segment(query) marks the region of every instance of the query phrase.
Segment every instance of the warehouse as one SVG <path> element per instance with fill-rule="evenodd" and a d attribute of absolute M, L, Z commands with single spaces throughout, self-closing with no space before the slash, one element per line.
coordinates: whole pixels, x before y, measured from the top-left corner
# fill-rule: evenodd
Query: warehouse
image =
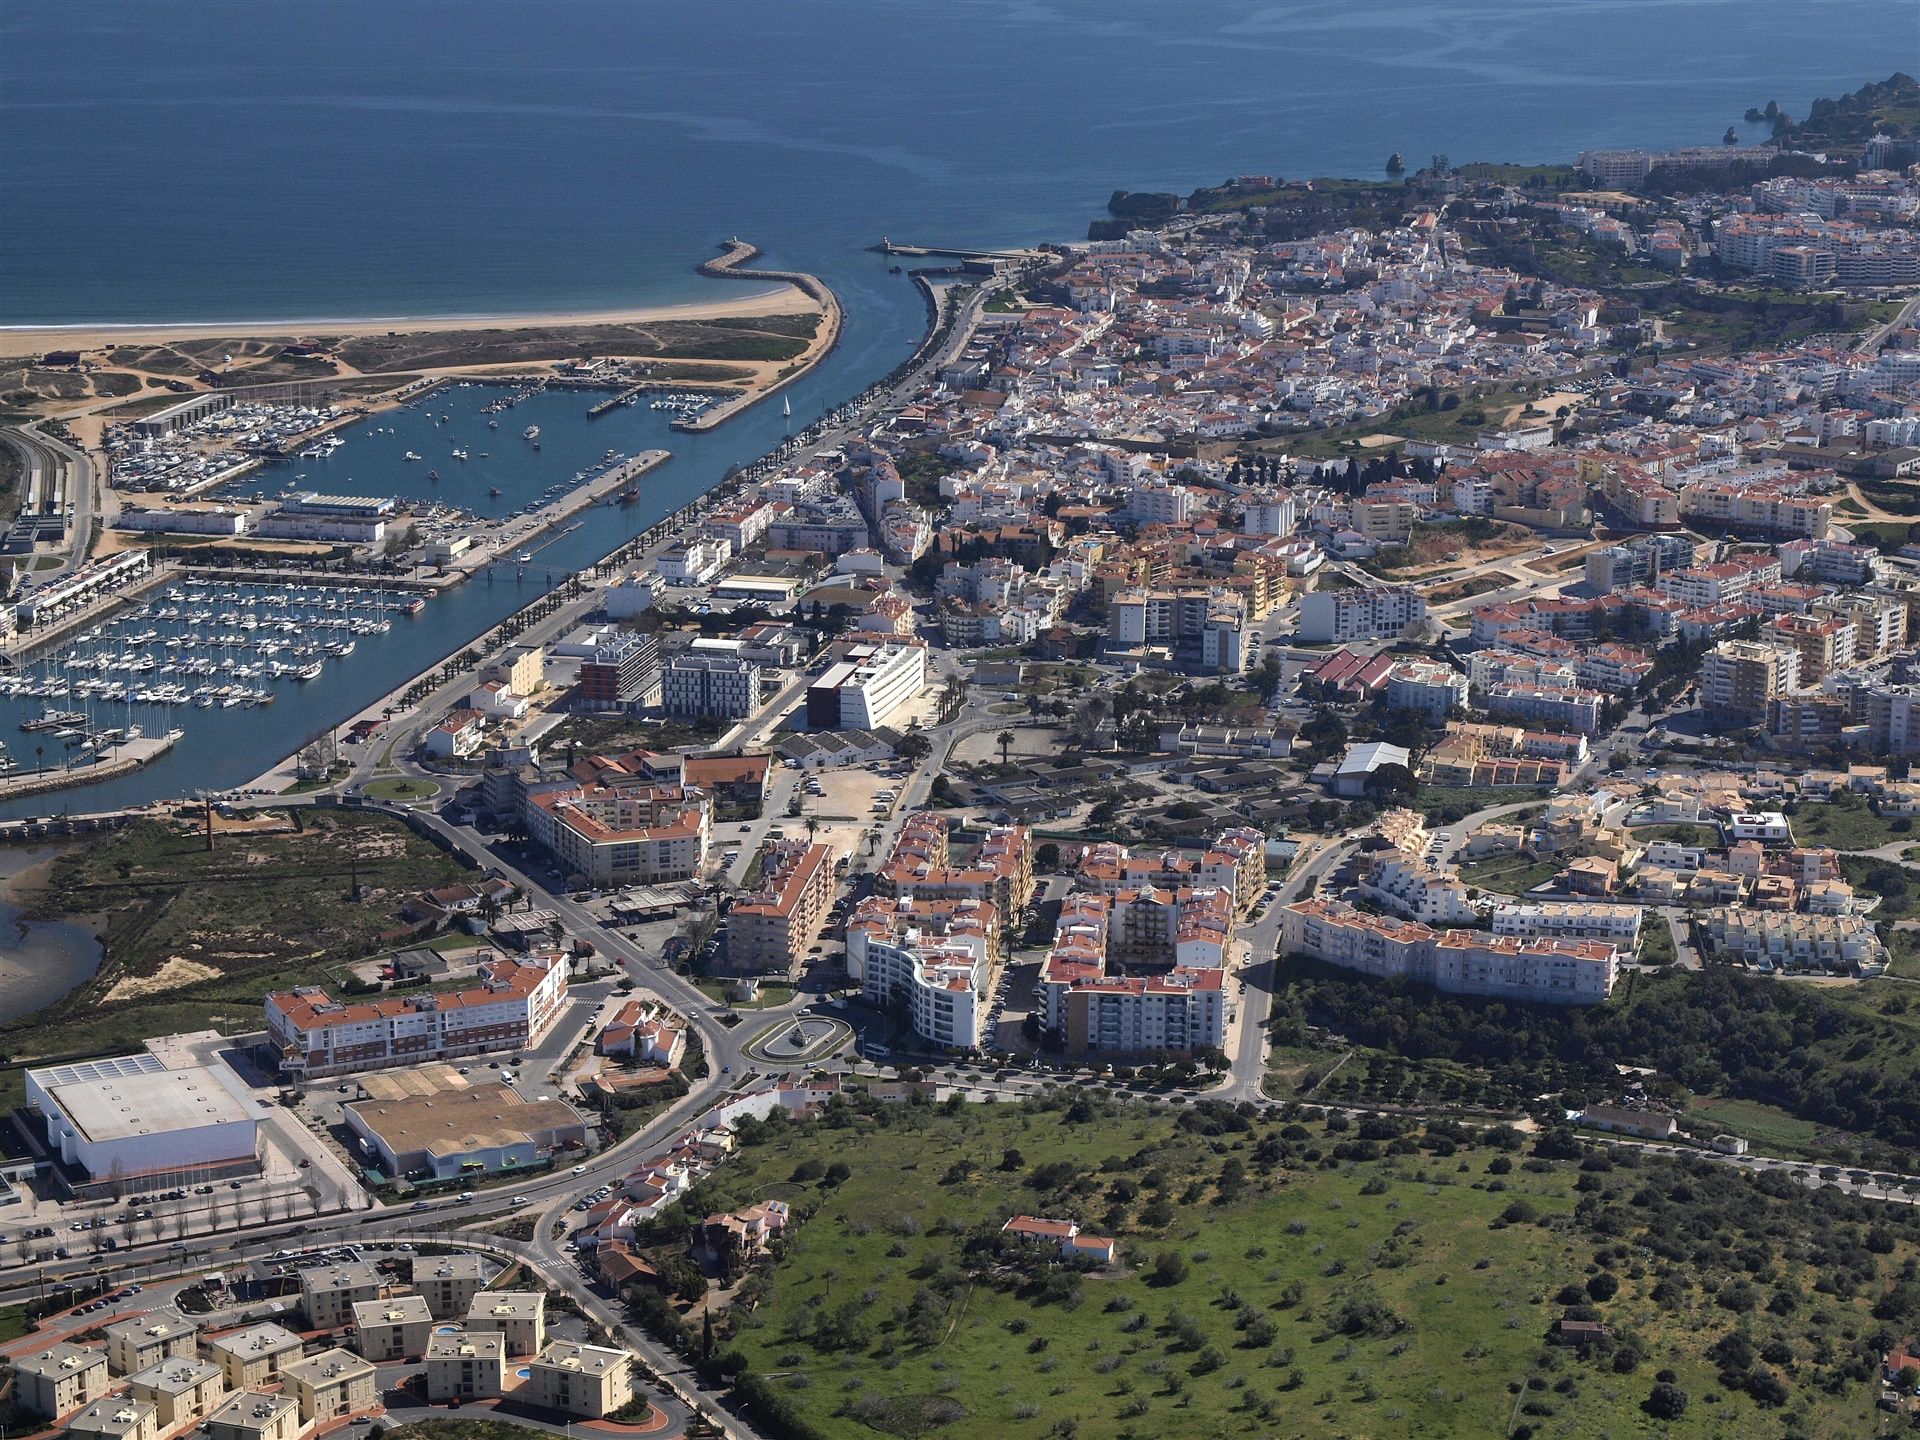
<path fill-rule="evenodd" d="M 588 1143 L 588 1122 L 569 1105 L 552 1099 L 528 1100 L 494 1075 L 465 1077 L 447 1065 L 430 1065 L 411 1070 L 365 1076 L 362 1086 L 370 1098 L 344 1107 L 347 1122 L 364 1147 L 370 1167 L 389 1177 L 423 1182 L 544 1165 L 565 1154 L 584 1153 Z"/>
<path fill-rule="evenodd" d="M 32 1068 L 25 1073 L 26 1104 L 45 1123 L 48 1146 L 63 1163 L 58 1169 L 63 1181 L 75 1194 L 91 1194 L 95 1187 L 122 1186 L 141 1190 L 218 1177 L 256 1174 L 260 1107 L 241 1092 L 239 1079 L 215 1067 L 188 1065 L 171 1068 L 157 1055 L 143 1054 Z"/>

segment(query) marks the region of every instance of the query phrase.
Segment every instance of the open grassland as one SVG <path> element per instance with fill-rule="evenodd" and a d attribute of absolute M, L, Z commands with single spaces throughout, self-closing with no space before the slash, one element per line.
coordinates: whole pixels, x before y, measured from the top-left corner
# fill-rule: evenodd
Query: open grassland
<path fill-rule="evenodd" d="M 772 1196 L 788 1199 L 797 1219 L 774 1264 L 748 1273 L 716 1340 L 722 1369 L 745 1367 L 756 1411 L 777 1435 L 1227 1436 L 1231 1435 L 1849 1437 L 1873 1433 L 1872 1341 L 1901 1326 L 1920 1289 L 1896 1278 L 1915 1251 L 1915 1218 L 1830 1192 L 1812 1196 L 1784 1177 L 1759 1182 L 1722 1166 L 1591 1149 L 1563 1131 L 1533 1140 L 1408 1121 L 1255 1117 L 1209 1103 L 1179 1114 L 1063 1091 L 1038 1106 L 905 1106 L 858 1117 L 842 1107 L 822 1121 L 749 1127 L 744 1146 L 684 1207 L 694 1216 Z M 1072 1219 L 1121 1241 L 1116 1265 L 1081 1268 L 999 1235 L 1005 1219 L 1021 1213 Z M 1585 1354 L 1547 1340 L 1566 1314 L 1602 1320 L 1609 1335 Z M 1657 1422 L 1643 1408 L 1660 1384 L 1683 1394 L 1680 1418 Z M 669 1255 L 682 1217 L 671 1213 L 642 1240 Z"/>

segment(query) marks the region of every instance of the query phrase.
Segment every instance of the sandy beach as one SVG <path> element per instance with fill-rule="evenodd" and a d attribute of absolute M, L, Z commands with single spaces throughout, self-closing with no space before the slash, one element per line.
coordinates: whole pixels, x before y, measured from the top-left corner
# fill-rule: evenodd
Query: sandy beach
<path fill-rule="evenodd" d="M 632 324 L 804 313 L 820 309 L 798 286 L 755 287 L 745 294 L 734 293 L 738 282 L 728 284 L 728 295 L 711 300 L 572 313 L 541 313 L 231 322 L 151 325 L 80 325 L 68 327 L 0 327 L 0 357 L 38 355 L 49 350 L 98 350 L 118 345 L 166 343 L 194 339 L 317 339 L 382 333 L 447 332 L 606 324 Z"/>

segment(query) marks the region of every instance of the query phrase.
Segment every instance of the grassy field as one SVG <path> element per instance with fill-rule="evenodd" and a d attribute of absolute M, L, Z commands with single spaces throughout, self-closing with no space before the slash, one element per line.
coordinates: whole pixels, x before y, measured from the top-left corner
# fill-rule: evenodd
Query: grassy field
<path fill-rule="evenodd" d="M 1718 834 L 1713 826 L 1688 822 L 1678 822 L 1635 827 L 1632 832 L 1633 838 L 1643 843 L 1664 840 L 1672 841 L 1682 846 L 1715 848 L 1718 844 Z"/>
<path fill-rule="evenodd" d="M 1429 829 L 1443 828 L 1469 814 L 1493 807 L 1538 800 L 1547 792 L 1524 787 L 1455 788 L 1422 784 L 1411 806 L 1427 816 Z M 1504 817 L 1503 823 L 1517 823 L 1517 817 Z"/>
<path fill-rule="evenodd" d="M 391 778 L 371 782 L 365 786 L 365 794 L 372 798 L 391 801 L 403 801 L 425 799 L 436 794 L 438 787 L 429 782 L 400 778 Z"/>
<path fill-rule="evenodd" d="M 251 1029 L 261 1024 L 260 1002 L 268 990 L 296 983 L 332 982 L 332 966 L 376 952 L 380 934 L 402 924 L 401 909 L 409 894 L 466 877 L 466 870 L 391 818 L 363 812 L 306 812 L 303 832 L 221 834 L 212 852 L 192 826 L 146 821 L 73 850 L 57 861 L 47 887 L 33 902 L 39 918 L 101 917 L 108 959 L 95 979 L 46 1010 L 0 1028 L 0 1050 L 17 1062 L 34 1055 L 136 1049 L 147 1035 L 209 1027 Z M 18 1094 L 18 1073 L 0 1071 L 0 1100 Z M 358 900 L 349 894 L 355 878 L 361 887 Z M 121 997 L 106 998 L 123 981 Z"/>
<path fill-rule="evenodd" d="M 1562 867 L 1552 859 L 1535 861 L 1524 855 L 1502 855 L 1469 862 L 1460 866 L 1460 877 L 1467 885 L 1499 893 L 1518 896 L 1552 879 Z"/>
<path fill-rule="evenodd" d="M 1689 1101 L 1684 1128 L 1692 1133 L 1709 1139 L 1718 1134 L 1728 1133 L 1742 1137 L 1762 1151 L 1779 1154 L 1816 1155 L 1819 1130 L 1813 1123 L 1761 1102 L 1727 1097 L 1696 1096 Z"/>
<path fill-rule="evenodd" d="M 1867 1202 L 1813 1200 L 1784 1180 L 1765 1191 L 1725 1167 L 1595 1155 L 1585 1163 L 1500 1151 L 1450 1129 L 1424 1136 L 1389 1123 L 1249 1121 L 1221 1107 L 1174 1115 L 1064 1095 L 1055 1108 L 921 1107 L 756 1135 L 695 1198 L 695 1213 L 783 1195 L 799 1217 L 771 1274 L 745 1281 L 758 1306 L 721 1328 L 722 1341 L 801 1426 L 782 1433 L 845 1436 L 1189 1437 L 1303 1435 L 1442 1437 L 1853 1437 L 1874 1433 L 1870 1387 L 1837 1373 L 1873 1323 L 1866 1309 L 1914 1249 L 1914 1216 L 1892 1216 L 1866 1238 Z M 1121 1242 L 1117 1266 L 1081 1275 L 1042 1252 L 1003 1244 L 998 1227 L 1017 1213 L 1072 1218 Z M 1591 1305 L 1612 1336 L 1587 1356 L 1545 1342 L 1552 1325 L 1574 1304 Z M 1689 1397 L 1681 1419 L 1656 1426 L 1641 1411 L 1660 1375 Z M 837 1159 L 852 1173 L 808 1179 Z"/>
<path fill-rule="evenodd" d="M 1789 814 L 1793 838 L 1802 845 L 1824 845 L 1839 850 L 1863 850 L 1876 849 L 1899 841 L 1912 832 L 1912 823 L 1883 819 L 1874 813 L 1865 799 L 1849 793 L 1839 793 L 1827 799 L 1808 801 L 1797 805 Z"/>
<path fill-rule="evenodd" d="M 1671 964 L 1678 958 L 1671 927 L 1665 915 L 1649 911 L 1644 914 L 1640 938 L 1639 957 L 1643 963 L 1651 965 Z"/>

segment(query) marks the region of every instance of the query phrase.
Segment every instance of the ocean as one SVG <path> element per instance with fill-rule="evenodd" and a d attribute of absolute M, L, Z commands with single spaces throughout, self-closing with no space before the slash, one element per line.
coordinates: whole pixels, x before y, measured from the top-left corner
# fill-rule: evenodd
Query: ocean
<path fill-rule="evenodd" d="M 763 246 L 766 264 L 814 271 L 837 289 L 848 312 L 841 346 L 791 392 L 796 429 L 909 354 L 926 319 L 920 294 L 868 247 L 881 239 L 977 247 L 1082 237 L 1114 188 L 1185 190 L 1237 174 L 1382 175 L 1388 154 L 1525 162 L 1569 159 L 1583 147 L 1711 143 L 1750 106 L 1776 99 L 1791 112 L 1886 74 L 1912 46 L 1907 0 L 1483 0 L 1257 4 L 1246 0 L 1105 0 L 1052 4 L 997 0 L 730 0 L 726 5 L 469 0 L 261 5 L 251 0 L 158 0 L 78 4 L 12 0 L 0 21 L 0 325 L 527 313 L 681 301 L 735 292 L 692 268 L 736 233 Z M 434 654 L 450 652 L 528 598 L 528 580 L 497 572 L 435 601 L 401 641 L 373 644 L 272 708 L 187 712 L 187 738 L 164 760 L 129 778 L 0 810 L 89 809 L 247 782 L 305 735 L 348 716 Z M 552 451 L 665 444 L 675 452 L 615 521 L 571 532 L 542 554 L 543 563 L 583 565 L 779 441 L 787 424 L 766 404 L 704 436 L 669 435 L 649 411 L 585 421 L 575 446 L 543 419 Z"/>

